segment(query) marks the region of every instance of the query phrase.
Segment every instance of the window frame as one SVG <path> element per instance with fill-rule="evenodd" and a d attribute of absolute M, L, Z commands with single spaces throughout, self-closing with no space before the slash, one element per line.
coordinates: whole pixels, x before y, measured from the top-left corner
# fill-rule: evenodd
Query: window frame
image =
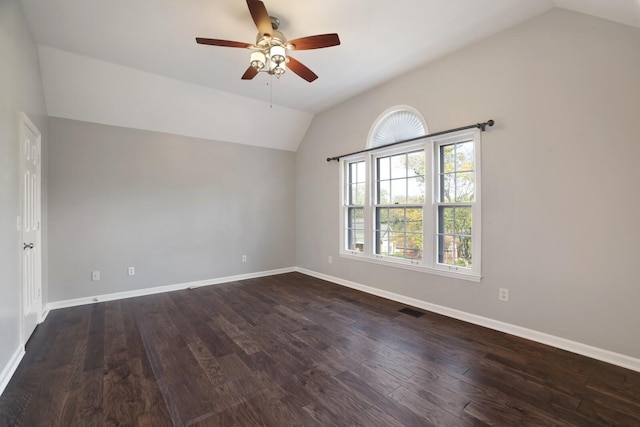
<path fill-rule="evenodd" d="M 424 139 L 387 148 L 383 147 L 341 159 L 340 194 L 340 257 L 370 262 L 382 265 L 451 277 L 477 282 L 481 281 L 481 131 L 477 128 Z M 422 206 L 423 218 L 423 244 L 421 261 L 377 254 L 374 247 L 376 228 L 376 198 L 377 184 L 376 167 L 378 158 L 405 153 L 410 153 L 418 150 L 424 150 L 425 160 L 425 187 L 424 202 Z M 439 150 L 442 145 L 472 141 L 474 151 L 473 166 L 475 193 L 474 201 L 464 205 L 470 205 L 473 224 L 471 231 L 471 240 L 472 268 L 438 263 L 438 207 L 443 204 L 439 202 L 440 174 Z M 365 161 L 366 183 L 364 213 L 364 247 L 362 252 L 346 249 L 346 220 L 347 206 L 345 202 L 347 194 L 349 163 Z"/>

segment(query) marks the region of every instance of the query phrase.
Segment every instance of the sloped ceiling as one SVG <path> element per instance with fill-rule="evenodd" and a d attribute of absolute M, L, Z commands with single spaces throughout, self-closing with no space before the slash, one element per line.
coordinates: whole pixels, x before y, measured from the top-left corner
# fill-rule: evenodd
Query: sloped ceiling
<path fill-rule="evenodd" d="M 244 0 L 97 0 L 21 0 L 22 6 L 39 48 L 48 114 L 53 116 L 295 151 L 315 114 L 394 77 L 483 38 L 529 19 L 554 7 L 561 7 L 640 27 L 640 0 L 395 0 L 329 0 L 317 1 L 265 0 L 270 15 L 280 18 L 280 29 L 289 39 L 337 31 L 342 41 L 341 46 L 318 50 L 295 52 L 295 57 L 319 75 L 318 80 L 310 84 L 288 71 L 280 80 L 261 74 L 251 81 L 239 79 L 250 61 L 247 50 L 198 45 L 195 36 L 254 42 L 256 31 Z"/>

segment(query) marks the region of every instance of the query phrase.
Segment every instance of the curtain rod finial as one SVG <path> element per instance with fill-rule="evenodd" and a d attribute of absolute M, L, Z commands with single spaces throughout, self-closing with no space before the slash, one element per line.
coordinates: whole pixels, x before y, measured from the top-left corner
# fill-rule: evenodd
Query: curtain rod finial
<path fill-rule="evenodd" d="M 495 124 L 494 120 L 491 119 L 486 122 L 482 123 L 478 123 L 477 126 L 479 128 L 484 132 L 485 131 L 487 126 L 492 126 Z"/>

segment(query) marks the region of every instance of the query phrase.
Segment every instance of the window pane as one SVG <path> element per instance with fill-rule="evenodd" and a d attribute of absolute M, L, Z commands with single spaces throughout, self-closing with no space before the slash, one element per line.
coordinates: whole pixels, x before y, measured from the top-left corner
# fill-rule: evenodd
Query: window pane
<path fill-rule="evenodd" d="M 376 230 L 375 234 L 376 238 L 376 253 L 383 255 L 388 255 L 389 251 L 389 225 L 388 221 L 389 217 L 389 208 L 376 208 Z"/>
<path fill-rule="evenodd" d="M 350 163 L 349 166 L 349 183 L 353 183 L 357 182 L 357 163 Z"/>
<path fill-rule="evenodd" d="M 348 208 L 348 212 L 347 227 L 351 229 L 360 228 L 362 229 L 364 226 L 364 212 L 363 208 Z"/>
<path fill-rule="evenodd" d="M 409 178 L 407 181 L 407 203 L 424 203 L 425 195 L 424 197 L 425 192 L 424 177 L 418 177 L 414 178 Z"/>
<path fill-rule="evenodd" d="M 350 187 L 349 191 L 348 204 L 355 204 L 357 197 L 357 184 L 350 184 L 349 189 Z"/>
<path fill-rule="evenodd" d="M 384 158 L 379 158 L 377 159 L 378 165 L 378 170 L 377 172 L 379 181 L 380 180 L 385 180 L 390 179 L 390 158 L 388 157 L 382 157 Z"/>
<path fill-rule="evenodd" d="M 380 231 L 376 233 L 377 239 L 376 254 L 383 255 L 391 255 L 390 246 L 389 233 Z"/>
<path fill-rule="evenodd" d="M 422 209 L 418 208 L 412 208 L 410 209 L 406 209 L 406 221 L 405 219 L 406 227 L 406 232 L 422 232 L 423 226 Z"/>
<path fill-rule="evenodd" d="M 451 234 L 438 234 L 438 262 L 443 264 L 463 267 L 472 268 L 472 258 L 471 245 L 472 241 L 470 236 Z M 458 219 L 459 212 L 456 212 L 456 219 Z"/>
<path fill-rule="evenodd" d="M 377 184 L 379 185 L 378 192 L 378 204 L 390 204 L 390 181 L 386 180 L 388 181 L 381 181 Z"/>
<path fill-rule="evenodd" d="M 348 208 L 347 213 L 347 226 L 345 232 L 347 238 L 345 243 L 346 249 L 361 252 L 364 250 L 364 208 Z"/>
<path fill-rule="evenodd" d="M 391 232 L 389 239 L 390 243 L 389 244 L 389 251 L 388 255 L 396 257 L 404 258 L 405 242 L 405 233 L 401 233 Z"/>
<path fill-rule="evenodd" d="M 407 245 L 405 252 L 405 257 L 408 259 L 418 260 L 422 260 L 422 234 L 413 233 L 415 234 L 408 234 L 406 239 Z"/>
<path fill-rule="evenodd" d="M 406 171 L 407 167 L 406 160 L 406 154 L 396 155 L 391 157 L 391 178 L 402 178 L 406 177 L 407 173 Z"/>
<path fill-rule="evenodd" d="M 438 244 L 439 248 L 438 255 L 438 262 L 443 264 L 452 265 L 454 264 L 455 258 L 454 254 L 455 252 L 455 236 L 449 235 L 438 235 Z"/>
<path fill-rule="evenodd" d="M 455 174 L 449 173 L 451 174 L 444 174 L 440 176 L 441 183 L 440 190 L 440 202 L 451 202 L 455 201 Z"/>
<path fill-rule="evenodd" d="M 450 234 L 454 233 L 454 207 L 442 207 L 442 206 L 438 208 L 439 213 L 438 218 L 438 233 L 443 234 Z"/>
<path fill-rule="evenodd" d="M 355 250 L 359 252 L 362 252 L 364 248 L 364 230 L 362 229 L 360 230 L 356 229 L 355 232 Z"/>
<path fill-rule="evenodd" d="M 364 209 L 362 208 L 352 208 L 354 221 L 353 222 L 353 228 L 359 229 L 363 229 L 364 227 Z"/>
<path fill-rule="evenodd" d="M 474 172 L 465 172 L 463 173 L 459 173 L 455 175 L 456 187 L 456 202 L 469 202 L 474 200 L 475 191 Z"/>
<path fill-rule="evenodd" d="M 472 266 L 471 240 L 471 237 L 464 237 L 460 236 L 457 248 L 456 261 L 456 265 L 464 267 L 471 268 Z"/>
<path fill-rule="evenodd" d="M 422 230 L 423 226 L 422 208 L 377 208 L 376 252 L 377 254 L 417 260 L 422 260 L 423 240 Z"/>
<path fill-rule="evenodd" d="M 357 182 L 364 182 L 366 181 L 365 176 L 365 163 L 366 162 L 362 161 L 357 163 Z"/>
<path fill-rule="evenodd" d="M 424 176 L 424 159 L 425 159 L 423 150 L 418 152 L 410 153 L 407 156 L 407 162 L 408 168 L 407 172 L 408 176 Z"/>
<path fill-rule="evenodd" d="M 391 181 L 391 202 L 394 203 L 402 204 L 406 203 L 406 193 L 407 179 L 396 179 Z"/>
<path fill-rule="evenodd" d="M 389 227 L 394 231 L 404 231 L 405 223 L 405 208 L 389 208 Z"/>
<path fill-rule="evenodd" d="M 387 230 L 389 226 L 388 223 L 389 213 L 389 209 L 387 208 L 377 208 L 376 211 L 376 225 L 377 223 L 376 229 L 379 230 Z"/>
<path fill-rule="evenodd" d="M 473 171 L 473 144 L 472 140 L 467 142 L 456 144 L 456 172 Z"/>
<path fill-rule="evenodd" d="M 439 235 L 439 262 L 443 264 L 470 268 L 472 267 L 471 244 L 471 237 L 464 237 L 452 235 Z"/>
<path fill-rule="evenodd" d="M 462 235 L 471 235 L 472 221 L 471 211 L 471 207 L 455 207 L 454 210 L 454 217 L 455 233 Z M 444 231 L 447 233 L 450 231 Z"/>
<path fill-rule="evenodd" d="M 441 146 L 440 151 L 441 160 L 440 171 L 441 173 L 454 172 L 455 170 L 455 145 L 447 145 Z"/>
<path fill-rule="evenodd" d="M 355 204 L 360 205 L 364 205 L 365 203 L 365 183 L 359 183 L 358 185 L 357 183 Z"/>

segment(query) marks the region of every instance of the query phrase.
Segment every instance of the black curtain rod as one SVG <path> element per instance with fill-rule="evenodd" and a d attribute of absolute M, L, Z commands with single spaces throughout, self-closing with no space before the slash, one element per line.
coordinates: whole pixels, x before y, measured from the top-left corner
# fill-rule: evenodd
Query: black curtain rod
<path fill-rule="evenodd" d="M 495 124 L 494 120 L 489 120 L 486 122 L 476 124 L 438 132 L 409 139 L 396 142 L 372 148 L 362 150 L 338 156 L 332 157 L 327 158 L 327 162 L 337 161 L 341 158 L 372 151 L 409 142 L 411 142 L 422 139 L 441 135 L 454 132 L 459 131 L 476 128 L 480 129 L 481 131 L 485 131 L 487 126 L 491 127 Z"/>

